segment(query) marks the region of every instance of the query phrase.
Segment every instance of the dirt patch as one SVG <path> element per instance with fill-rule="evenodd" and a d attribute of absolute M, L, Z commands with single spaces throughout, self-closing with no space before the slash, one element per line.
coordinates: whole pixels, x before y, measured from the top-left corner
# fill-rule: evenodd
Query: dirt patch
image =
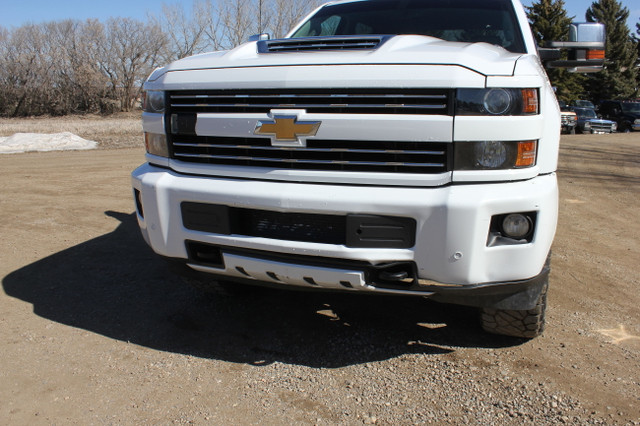
<path fill-rule="evenodd" d="M 0 422 L 7 424 L 100 423 L 291 424 L 400 424 L 417 423 L 640 424 L 640 228 L 637 222 L 640 205 L 640 134 L 562 136 L 559 172 L 561 214 L 553 255 L 547 331 L 529 343 L 481 333 L 474 309 L 441 305 L 418 298 L 369 297 L 262 290 L 242 295 L 224 293 L 205 297 L 171 276 L 163 263 L 147 248 L 137 230 L 128 173 L 144 160 L 140 140 L 135 148 L 89 152 L 32 153 L 0 156 L 0 276 L 3 290 L 0 294 Z M 93 139 L 88 133 L 76 132 L 81 138 Z M 107 129 L 117 123 L 106 119 Z"/>

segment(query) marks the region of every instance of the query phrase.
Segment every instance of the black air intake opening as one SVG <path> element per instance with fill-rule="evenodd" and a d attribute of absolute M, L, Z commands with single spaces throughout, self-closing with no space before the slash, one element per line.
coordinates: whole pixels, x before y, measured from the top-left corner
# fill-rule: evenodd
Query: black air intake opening
<path fill-rule="evenodd" d="M 296 52 L 305 51 L 320 51 L 343 50 L 373 50 L 378 48 L 392 36 L 358 36 L 342 36 L 320 37 L 296 38 L 284 39 L 266 40 L 258 42 L 258 53 L 264 53 Z"/>
<path fill-rule="evenodd" d="M 190 241 L 185 242 L 190 262 L 210 267 L 224 269 L 224 262 L 222 252 L 219 247 L 207 244 Z"/>

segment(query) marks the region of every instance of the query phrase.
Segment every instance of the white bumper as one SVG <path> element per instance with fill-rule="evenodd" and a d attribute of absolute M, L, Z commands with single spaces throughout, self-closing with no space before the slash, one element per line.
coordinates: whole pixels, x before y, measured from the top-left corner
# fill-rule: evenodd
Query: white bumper
<path fill-rule="evenodd" d="M 139 224 L 145 239 L 155 252 L 166 257 L 188 259 L 185 241 L 195 241 L 213 245 L 295 256 L 309 256 L 369 262 L 373 265 L 397 261 L 416 262 L 419 278 L 449 284 L 473 284 L 524 280 L 540 275 L 551 246 L 557 221 L 557 185 L 555 173 L 520 182 L 444 186 L 432 188 L 400 188 L 290 183 L 179 175 L 169 170 L 144 164 L 132 173 L 132 185 L 140 194 L 144 217 L 138 214 Z M 224 235 L 188 230 L 183 225 L 180 205 L 184 201 L 272 211 L 323 214 L 367 214 L 415 218 L 417 224 L 415 246 L 409 249 L 351 248 L 342 245 L 280 240 L 238 235 Z M 487 241 L 492 216 L 509 213 L 537 211 L 535 235 L 531 243 L 489 247 Z M 238 276 L 237 267 L 209 271 L 224 275 Z M 299 285 L 294 276 L 304 276 L 298 264 L 288 284 Z M 248 259 L 252 269 L 259 273 L 261 260 Z M 358 271 L 343 271 L 349 276 Z M 278 266 L 286 269 L 286 264 Z"/>

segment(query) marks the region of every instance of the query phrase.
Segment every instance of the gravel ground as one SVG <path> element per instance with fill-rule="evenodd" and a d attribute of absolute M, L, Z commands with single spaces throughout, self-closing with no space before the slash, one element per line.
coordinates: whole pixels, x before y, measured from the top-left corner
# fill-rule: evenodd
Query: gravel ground
<path fill-rule="evenodd" d="M 640 169 L 640 134 L 563 136 L 560 162 L 561 216 L 553 254 L 547 330 L 541 337 L 526 342 L 482 333 L 474 309 L 443 305 L 415 298 L 306 293 L 261 289 L 239 294 L 222 290 L 206 296 L 180 282 L 146 246 L 137 231 L 128 174 L 144 157 L 135 117 L 125 118 L 133 127 L 126 135 L 97 137 L 101 151 L 15 154 L 0 156 L 0 272 L 0 356 L 0 423 L 5 424 L 455 424 L 640 424 L 640 229 L 638 225 Z"/>

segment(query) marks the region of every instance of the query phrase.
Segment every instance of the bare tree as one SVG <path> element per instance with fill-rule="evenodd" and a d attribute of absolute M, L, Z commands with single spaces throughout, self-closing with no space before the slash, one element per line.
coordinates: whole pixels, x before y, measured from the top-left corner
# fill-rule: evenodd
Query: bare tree
<path fill-rule="evenodd" d="M 275 38 L 279 38 L 285 35 L 305 16 L 322 2 L 318 0 L 271 0 L 272 4 L 272 14 L 273 18 L 270 29 L 272 34 Z"/>
<path fill-rule="evenodd" d="M 251 0 L 225 0 L 220 8 L 221 18 L 223 46 L 230 48 L 241 44 L 247 41 L 248 37 L 252 34 L 252 29 L 254 26 L 255 13 Z"/>
<path fill-rule="evenodd" d="M 222 47 L 231 48 L 247 41 L 249 35 L 269 32 L 275 37 L 282 37 L 302 18 L 321 3 L 321 0 L 220 0 L 219 14 L 221 23 Z"/>
<path fill-rule="evenodd" d="M 271 22 L 272 16 L 272 9 L 270 6 L 270 0 L 256 0 L 254 5 L 256 12 L 257 17 L 255 25 L 255 29 L 253 31 L 254 34 L 261 34 L 267 32 Z"/>
<path fill-rule="evenodd" d="M 98 111 L 104 95 L 107 79 L 100 71 L 96 59 L 98 55 L 98 43 L 103 33 L 101 24 L 93 19 L 85 22 L 67 20 L 45 24 L 45 28 L 49 47 L 49 55 L 52 61 L 53 84 L 49 89 L 55 99 L 50 106 L 50 114 L 62 114 Z"/>
<path fill-rule="evenodd" d="M 133 109 L 139 96 L 142 84 L 151 71 L 158 65 L 208 50 L 229 49 L 246 41 L 251 34 L 270 32 L 280 38 L 320 0 L 194 0 L 189 11 L 179 4 L 163 5 L 161 15 L 149 17 L 148 23 L 126 18 L 112 18 L 103 23 L 96 20 L 78 21 L 68 20 L 25 26 L 10 30 L 0 27 L 0 116 L 12 116 L 48 114 L 55 115 L 100 111 L 106 113 Z"/>
<path fill-rule="evenodd" d="M 191 11 L 187 12 L 181 4 L 162 4 L 162 12 L 160 16 L 150 15 L 151 24 L 159 27 L 167 37 L 167 43 L 162 55 L 163 62 L 169 62 L 199 53 L 204 51 L 207 40 L 207 30 L 210 26 L 211 21 L 213 17 L 210 13 L 210 1 L 204 0 L 194 0 Z"/>
<path fill-rule="evenodd" d="M 140 95 L 141 84 L 159 62 L 159 58 L 166 42 L 166 37 L 157 25 L 145 24 L 139 21 L 128 18 L 112 18 L 107 21 L 105 37 L 99 45 L 99 67 L 109 79 L 109 89 L 120 103 L 120 108 L 125 111 L 131 111 Z"/>
<path fill-rule="evenodd" d="M 6 115 L 12 100 L 11 93 L 13 90 L 8 81 L 7 66 L 7 60 L 9 49 L 9 32 L 4 27 L 0 27 L 0 115 Z"/>
<path fill-rule="evenodd" d="M 201 13 L 209 17 L 209 18 L 205 32 L 207 42 L 206 47 L 209 50 L 213 51 L 224 50 L 222 28 L 221 15 L 219 3 L 214 4 L 211 0 L 206 0 L 201 3 L 203 9 L 202 9 Z"/>
<path fill-rule="evenodd" d="M 43 88 L 51 84 L 50 74 L 52 63 L 47 61 L 46 36 L 42 26 L 28 25 L 19 28 L 12 32 L 4 49 L 3 86 L 6 86 L 11 101 L 6 105 L 8 114 L 12 116 L 26 115 L 29 111 L 33 111 L 37 114 L 43 114 L 47 100 Z"/>

